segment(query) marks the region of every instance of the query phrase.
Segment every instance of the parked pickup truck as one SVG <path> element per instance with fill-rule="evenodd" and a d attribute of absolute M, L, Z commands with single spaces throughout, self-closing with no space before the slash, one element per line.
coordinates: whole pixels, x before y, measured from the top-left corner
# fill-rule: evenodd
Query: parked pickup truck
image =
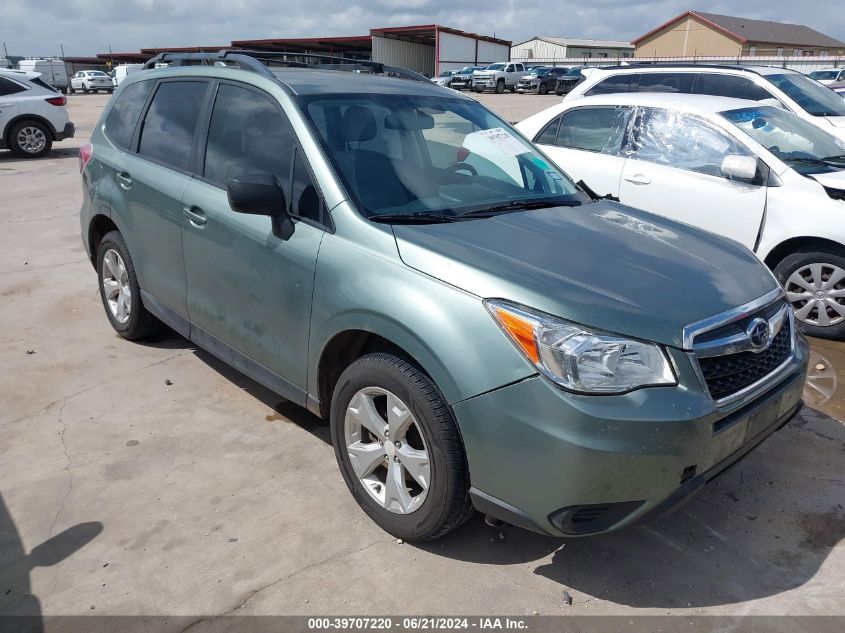
<path fill-rule="evenodd" d="M 453 74 L 450 82 L 448 86 L 456 90 L 469 89 L 472 87 L 473 72 L 485 69 L 487 66 L 468 66 Z"/>
<path fill-rule="evenodd" d="M 503 93 L 506 88 L 515 93 L 517 83 L 525 72 L 525 66 L 521 63 L 502 62 L 489 65 L 484 70 L 474 71 L 472 79 L 472 90 L 478 93 L 482 92 L 486 89 L 494 89 L 496 93 Z"/>

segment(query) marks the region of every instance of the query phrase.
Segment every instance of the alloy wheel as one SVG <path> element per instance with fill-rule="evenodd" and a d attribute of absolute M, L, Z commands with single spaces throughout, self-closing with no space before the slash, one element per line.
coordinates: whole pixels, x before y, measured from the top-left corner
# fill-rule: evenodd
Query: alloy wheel
<path fill-rule="evenodd" d="M 131 315 L 132 299 L 130 283 L 127 269 L 119 253 L 113 249 L 108 249 L 103 257 L 102 276 L 102 285 L 107 304 L 114 319 L 122 325 L 127 323 Z"/>
<path fill-rule="evenodd" d="M 29 154 L 37 154 L 43 150 L 47 142 L 46 134 L 40 128 L 33 126 L 24 126 L 18 133 L 16 141 L 21 150 Z"/>
<path fill-rule="evenodd" d="M 794 308 L 796 318 L 809 325 L 824 327 L 836 325 L 845 321 L 845 270 L 833 264 L 821 263 L 811 263 L 796 270 L 789 276 L 785 285 L 788 299 Z"/>
<path fill-rule="evenodd" d="M 344 434 L 347 452 L 355 475 L 372 499 L 388 511 L 398 514 L 408 514 L 420 508 L 427 496 L 431 480 L 431 469 L 428 449 L 415 417 L 406 404 L 393 393 L 378 387 L 367 387 L 355 393 L 347 407 L 344 424 Z"/>

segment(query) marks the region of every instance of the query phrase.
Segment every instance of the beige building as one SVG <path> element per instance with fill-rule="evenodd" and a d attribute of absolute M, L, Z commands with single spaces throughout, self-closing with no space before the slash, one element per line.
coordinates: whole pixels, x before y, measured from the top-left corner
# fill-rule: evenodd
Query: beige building
<path fill-rule="evenodd" d="M 688 10 L 631 42 L 635 47 L 635 57 L 758 56 L 820 56 L 845 54 L 845 43 L 805 26 L 760 20 L 755 20 Z"/>

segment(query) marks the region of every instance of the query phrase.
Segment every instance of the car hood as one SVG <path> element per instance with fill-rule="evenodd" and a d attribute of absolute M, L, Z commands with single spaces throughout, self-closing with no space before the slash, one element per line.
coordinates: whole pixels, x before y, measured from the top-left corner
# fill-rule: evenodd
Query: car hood
<path fill-rule="evenodd" d="M 817 181 L 824 186 L 834 189 L 841 190 L 845 190 L 845 170 L 839 170 L 826 173 L 811 174 L 810 177 Z"/>
<path fill-rule="evenodd" d="M 494 75 L 500 72 L 504 72 L 505 71 L 489 70 L 483 70 L 479 71 L 474 71 L 473 75 L 481 76 L 485 76 Z"/>
<path fill-rule="evenodd" d="M 581 207 L 561 207 L 504 214 L 489 219 L 430 225 L 394 225 L 400 257 L 408 266 L 483 298 L 504 298 L 588 326 L 682 348 L 682 327 L 750 302 L 778 287 L 773 277 L 748 249 L 723 237 L 609 201 L 601 201 Z"/>

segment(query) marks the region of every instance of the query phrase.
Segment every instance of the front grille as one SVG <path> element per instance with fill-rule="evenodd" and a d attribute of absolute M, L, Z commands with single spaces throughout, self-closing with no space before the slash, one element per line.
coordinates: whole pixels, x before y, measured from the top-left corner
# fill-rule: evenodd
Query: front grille
<path fill-rule="evenodd" d="M 792 333 L 790 320 L 786 319 L 768 348 L 758 353 L 750 351 L 697 359 L 710 394 L 716 401 L 734 395 L 774 371 L 788 360 L 792 352 Z"/>

